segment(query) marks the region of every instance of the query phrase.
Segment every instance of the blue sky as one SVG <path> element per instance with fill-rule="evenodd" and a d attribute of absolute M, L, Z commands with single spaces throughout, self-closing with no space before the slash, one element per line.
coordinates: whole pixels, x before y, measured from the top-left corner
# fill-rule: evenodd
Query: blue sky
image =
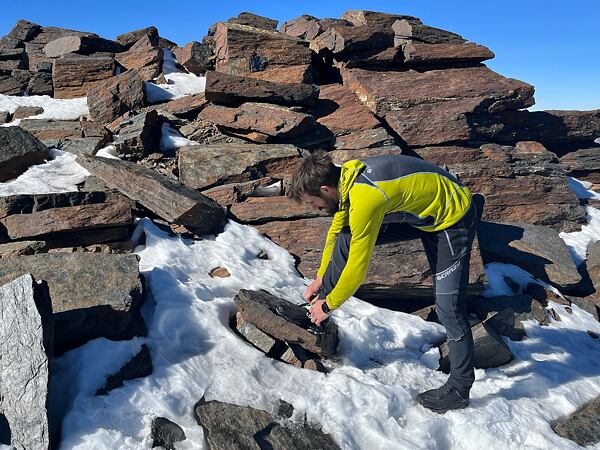
<path fill-rule="evenodd" d="M 248 11 L 284 21 L 306 13 L 319 17 L 339 17 L 346 9 L 366 9 L 418 16 L 426 24 L 455 32 L 470 40 L 489 47 L 497 56 L 486 64 L 503 75 L 520 79 L 536 86 L 537 105 L 532 109 L 600 109 L 600 38 L 598 24 L 600 17 L 600 0 L 504 0 L 500 1 L 482 0 L 359 0 L 251 1 L 241 0 L 217 1 L 189 0 L 165 1 L 111 0 L 89 1 L 63 0 L 30 0 L 26 3 L 2 1 L 0 17 L 0 35 L 7 34 L 18 19 L 23 18 L 43 25 L 64 27 L 93 32 L 109 38 L 128 31 L 154 24 L 163 36 L 181 44 L 194 40 L 200 40 L 210 25 L 244 11 Z"/>

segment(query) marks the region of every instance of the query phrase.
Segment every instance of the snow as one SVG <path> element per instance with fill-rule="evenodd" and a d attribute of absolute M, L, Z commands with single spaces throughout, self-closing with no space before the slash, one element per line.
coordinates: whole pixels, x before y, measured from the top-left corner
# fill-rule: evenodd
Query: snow
<path fill-rule="evenodd" d="M 190 140 L 182 136 L 179 131 L 171 127 L 169 123 L 163 123 L 161 128 L 162 132 L 161 138 L 159 147 L 162 152 L 172 150 L 186 146 L 195 145 L 199 145 L 199 143 L 195 141 Z"/>
<path fill-rule="evenodd" d="M 32 119 L 74 120 L 90 115 L 86 97 L 70 99 L 55 99 L 46 95 L 42 96 L 9 96 L 0 94 L 0 111 L 7 111 L 13 114 L 19 106 L 40 106 L 44 108 L 44 112 L 39 115 L 30 117 Z M 17 120 L 2 126 L 14 126 L 19 124 L 21 120 Z"/>
<path fill-rule="evenodd" d="M 167 84 L 159 84 L 144 82 L 147 99 L 149 103 L 157 103 L 175 99 L 205 91 L 205 77 L 183 72 L 178 68 L 174 54 L 171 50 L 164 49 L 164 59 L 162 71 L 165 79 L 167 80 Z"/>

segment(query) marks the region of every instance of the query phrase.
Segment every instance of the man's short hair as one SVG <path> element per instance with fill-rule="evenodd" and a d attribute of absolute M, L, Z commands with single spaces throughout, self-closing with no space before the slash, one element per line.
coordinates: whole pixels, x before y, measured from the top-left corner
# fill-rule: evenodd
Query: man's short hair
<path fill-rule="evenodd" d="M 320 186 L 328 186 L 337 188 L 340 175 L 340 168 L 333 164 L 329 155 L 324 151 L 318 150 L 303 159 L 303 161 L 294 173 L 289 190 L 288 195 L 291 199 L 299 203 L 303 201 L 303 194 L 319 197 L 321 196 Z"/>

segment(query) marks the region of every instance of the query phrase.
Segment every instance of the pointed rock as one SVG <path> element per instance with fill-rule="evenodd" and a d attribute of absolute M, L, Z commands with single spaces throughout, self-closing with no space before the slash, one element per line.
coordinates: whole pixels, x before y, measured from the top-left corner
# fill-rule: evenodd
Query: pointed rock
<path fill-rule="evenodd" d="M 48 157 L 48 148 L 28 132 L 18 127 L 0 127 L 0 182 L 4 182 L 17 177 L 27 170 L 30 166 L 43 163 Z"/>

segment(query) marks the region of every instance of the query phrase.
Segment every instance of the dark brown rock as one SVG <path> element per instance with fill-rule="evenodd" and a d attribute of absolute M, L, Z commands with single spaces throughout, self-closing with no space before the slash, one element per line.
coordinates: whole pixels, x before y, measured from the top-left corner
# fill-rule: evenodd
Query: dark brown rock
<path fill-rule="evenodd" d="M 253 101 L 286 105 L 315 105 L 319 94 L 319 88 L 313 85 L 297 83 L 280 83 L 272 82 L 241 76 L 227 74 L 219 72 L 209 71 L 206 75 L 206 83 L 205 96 L 207 100 L 215 102 L 236 105 L 244 102 Z"/>
<path fill-rule="evenodd" d="M 30 96 L 35 95 L 43 95 L 54 96 L 54 92 L 52 74 L 43 72 L 36 72 L 33 76 L 29 81 L 25 93 Z"/>
<path fill-rule="evenodd" d="M 294 37 L 309 41 L 315 38 L 321 30 L 318 18 L 308 15 L 302 15 L 302 16 L 286 22 L 281 26 L 280 31 Z"/>
<path fill-rule="evenodd" d="M 57 58 L 69 53 L 76 53 L 84 55 L 89 55 L 93 53 L 107 52 L 108 53 L 115 53 L 123 51 L 123 47 L 119 43 L 95 36 L 66 36 L 49 42 L 43 48 L 44 52 L 48 57 Z"/>
<path fill-rule="evenodd" d="M 105 147 L 108 141 L 105 137 L 83 137 L 81 138 L 69 137 L 59 141 L 56 145 L 61 150 L 76 154 L 82 154 L 95 155 L 98 150 Z"/>
<path fill-rule="evenodd" d="M 19 80 L 13 76 L 11 72 L 2 70 L 0 70 L 0 94 L 9 95 L 21 95 L 26 88 L 30 80 Z"/>
<path fill-rule="evenodd" d="M 184 66 L 188 71 L 197 75 L 200 75 L 214 67 L 213 56 L 213 50 L 212 46 L 205 43 L 201 43 L 196 41 L 192 41 L 183 47 L 174 49 L 174 53 L 178 63 Z"/>
<path fill-rule="evenodd" d="M 108 377 L 104 386 L 96 391 L 95 395 L 106 395 L 112 390 L 122 386 L 124 381 L 131 380 L 148 376 L 153 373 L 153 368 L 152 361 L 149 349 L 146 344 L 142 344 L 140 351 L 116 373 L 109 376 Z"/>
<path fill-rule="evenodd" d="M 304 219 L 314 217 L 325 216 L 325 214 L 311 209 L 306 205 L 297 203 L 284 196 L 279 196 L 275 197 L 260 197 L 247 199 L 245 202 L 231 204 L 230 212 L 240 223 L 256 225 L 276 220 L 283 220 Z"/>
<path fill-rule="evenodd" d="M 115 62 L 113 57 L 102 54 L 89 56 L 73 54 L 68 54 L 59 58 L 54 61 L 52 77 L 54 89 L 54 94 L 55 98 L 68 98 L 85 97 L 89 89 L 93 87 L 99 82 L 113 77 L 115 70 Z"/>
<path fill-rule="evenodd" d="M 35 116 L 43 113 L 45 108 L 39 107 L 35 107 L 20 106 L 15 111 L 12 116 L 12 120 L 23 119 L 31 116 Z"/>
<path fill-rule="evenodd" d="M 596 399 L 582 407 L 567 417 L 561 419 L 552 426 L 553 430 L 559 435 L 575 442 L 582 447 L 589 446 L 600 442 L 600 399 Z"/>
<path fill-rule="evenodd" d="M 79 120 L 73 120 L 67 121 L 48 119 L 24 119 L 19 123 L 20 128 L 27 131 L 49 147 L 53 146 L 60 140 L 68 138 L 78 138 L 83 137 L 83 131 Z"/>
<path fill-rule="evenodd" d="M 385 13 L 366 10 L 348 10 L 340 17 L 356 26 L 365 26 L 373 28 L 391 28 L 396 21 L 401 20 L 405 20 L 414 23 L 422 23 L 419 19 L 413 16 L 392 14 Z"/>
<path fill-rule="evenodd" d="M 578 230 L 581 224 L 585 222 L 585 213 L 578 200 L 568 186 L 565 169 L 558 162 L 557 157 L 538 143 L 530 145 L 520 145 L 513 148 L 494 144 L 488 144 L 475 149 L 462 147 L 429 147 L 417 150 L 418 154 L 425 159 L 441 166 L 447 166 L 474 193 L 481 193 L 486 197 L 486 203 L 483 214 L 484 220 L 545 225 L 563 231 L 571 231 Z"/>
<path fill-rule="evenodd" d="M 8 123 L 11 121 L 11 117 L 9 112 L 7 111 L 0 111 L 0 125 L 7 123 Z"/>
<path fill-rule="evenodd" d="M 229 23 L 219 23 L 216 29 L 215 40 L 216 70 L 232 74 L 243 75 L 249 72 L 255 72 L 271 68 L 311 64 L 311 52 L 307 43 L 283 33 Z"/>
<path fill-rule="evenodd" d="M 228 19 L 228 23 L 250 26 L 251 27 L 274 31 L 277 29 L 278 21 L 273 19 L 258 15 L 248 12 L 242 12 L 236 17 Z"/>
<path fill-rule="evenodd" d="M 0 244 L 0 258 L 8 258 L 17 256 L 28 255 L 39 253 L 42 253 L 46 251 L 46 246 L 44 241 L 18 241 L 20 242 L 15 242 L 3 244 Z"/>
<path fill-rule="evenodd" d="M 404 58 L 402 62 L 404 66 L 441 66 L 459 63 L 467 63 L 476 64 L 494 58 L 494 53 L 484 46 L 469 42 L 452 44 L 429 44 L 409 41 L 402 45 L 402 50 Z"/>
<path fill-rule="evenodd" d="M 195 114 L 202 110 L 209 102 L 206 99 L 204 93 L 199 93 L 193 95 L 185 96 L 160 105 L 160 109 L 163 109 L 176 116 L 186 116 Z"/>
<path fill-rule="evenodd" d="M 0 47 L 0 70 L 4 70 L 25 69 L 26 65 L 25 52 L 23 48 L 11 49 L 4 49 Z"/>
<path fill-rule="evenodd" d="M 304 64 L 302 65 L 298 65 L 282 67 L 274 67 L 259 71 L 251 72 L 244 74 L 246 76 L 267 81 L 282 83 L 313 83 L 313 67 L 309 64 Z"/>
<path fill-rule="evenodd" d="M 153 419 L 151 427 L 151 434 L 154 446 L 161 446 L 169 450 L 175 450 L 175 443 L 186 439 L 185 433 L 181 427 L 175 423 L 165 418 L 159 417 Z"/>
<path fill-rule="evenodd" d="M 162 122 L 159 118 L 157 111 L 150 111 L 148 112 L 139 114 L 121 122 L 118 132 L 118 138 L 114 140 L 114 145 L 119 153 L 124 154 L 142 154 L 147 155 L 158 150 L 162 133 L 161 126 Z"/>
<path fill-rule="evenodd" d="M 27 170 L 30 166 L 43 163 L 48 157 L 48 149 L 36 138 L 26 131 L 18 127 L 0 127 L 0 182 L 4 182 L 17 177 Z"/>
<path fill-rule="evenodd" d="M 214 200 L 218 203 L 224 206 L 236 203 L 241 202 L 250 197 L 273 196 L 277 196 L 282 194 L 281 182 L 276 182 L 272 177 L 263 177 L 258 179 L 245 182 L 235 183 L 231 183 L 211 188 L 207 190 L 203 190 L 203 194 Z"/>
<path fill-rule="evenodd" d="M 146 35 L 136 42 L 130 49 L 125 52 L 115 55 L 116 61 L 128 70 L 136 69 L 140 77 L 144 80 L 150 80 L 155 78 L 162 72 L 163 56 L 163 49 L 159 48 L 156 42 Z"/>
<path fill-rule="evenodd" d="M 265 333 L 276 339 L 290 343 L 297 344 L 309 351 L 325 357 L 330 357 L 335 354 L 338 341 L 337 327 L 334 322 L 328 321 L 318 327 L 312 324 L 308 318 L 304 308 L 272 295 L 265 291 L 253 291 L 241 289 L 234 299 L 238 312 L 245 321 L 249 322 Z"/>
<path fill-rule="evenodd" d="M 145 28 L 125 33 L 117 36 L 116 41 L 120 43 L 124 47 L 128 49 L 141 39 L 147 36 L 154 45 L 158 45 L 159 34 L 157 28 L 153 26 Z"/>
<path fill-rule="evenodd" d="M 142 166 L 124 161 L 96 157 L 84 155 L 78 155 L 77 162 L 112 188 L 117 189 L 130 198 L 137 201 L 167 221 L 184 226 L 197 234 L 204 234 L 213 232 L 218 228 L 224 217 L 224 213 L 217 203 L 194 190 L 183 185 Z"/>
<path fill-rule="evenodd" d="M 90 115 L 94 121 L 102 124 L 106 124 L 129 111 L 143 108 L 145 104 L 145 97 L 143 83 L 142 79 L 135 70 L 131 70 L 100 83 L 95 84 L 87 93 L 87 100 L 90 111 Z"/>
<path fill-rule="evenodd" d="M 569 175 L 583 181 L 589 182 L 593 184 L 600 184 L 600 147 L 593 147 L 591 148 L 587 148 L 568 153 L 560 158 L 560 162 L 567 170 Z"/>
<path fill-rule="evenodd" d="M 294 111 L 288 108 L 276 105 L 247 102 L 236 108 L 214 105 L 206 106 L 200 113 L 200 117 L 231 130 L 246 133 L 254 132 L 280 139 L 292 138 L 307 134 L 316 129 L 317 125 L 313 117 L 307 114 Z M 247 138 L 252 139 L 251 134 Z"/>
<path fill-rule="evenodd" d="M 320 96 L 317 106 L 312 108 L 312 114 L 317 118 L 317 122 L 331 131 L 335 138 L 334 149 L 361 149 L 393 145 L 395 141 L 375 116 L 371 112 L 366 105 L 362 104 L 355 94 L 342 85 L 333 84 L 321 87 Z"/>
<path fill-rule="evenodd" d="M 200 118 L 179 128 L 179 132 L 185 137 L 198 143 L 207 145 L 228 144 L 233 144 L 244 145 L 249 143 L 247 140 L 236 137 L 222 129 L 214 123 Z"/>
<path fill-rule="evenodd" d="M 342 71 L 345 86 L 357 94 L 360 99 L 379 117 L 383 117 L 408 145 L 414 146 L 440 144 L 446 142 L 467 141 L 473 138 L 475 132 L 469 120 L 469 115 L 475 112 L 493 112 L 523 108 L 533 105 L 533 87 L 517 80 L 505 78 L 484 67 L 474 67 L 418 72 L 412 70 L 400 72 L 377 72 L 377 77 L 371 72 L 360 69 L 346 69 Z"/>
<path fill-rule="evenodd" d="M 203 189 L 219 183 L 241 182 L 266 176 L 277 177 L 291 172 L 300 159 L 299 149 L 291 145 L 255 145 L 249 144 L 241 145 L 223 144 L 221 145 L 205 145 L 182 147 L 179 151 L 179 174 L 181 182 L 194 189 Z"/>

